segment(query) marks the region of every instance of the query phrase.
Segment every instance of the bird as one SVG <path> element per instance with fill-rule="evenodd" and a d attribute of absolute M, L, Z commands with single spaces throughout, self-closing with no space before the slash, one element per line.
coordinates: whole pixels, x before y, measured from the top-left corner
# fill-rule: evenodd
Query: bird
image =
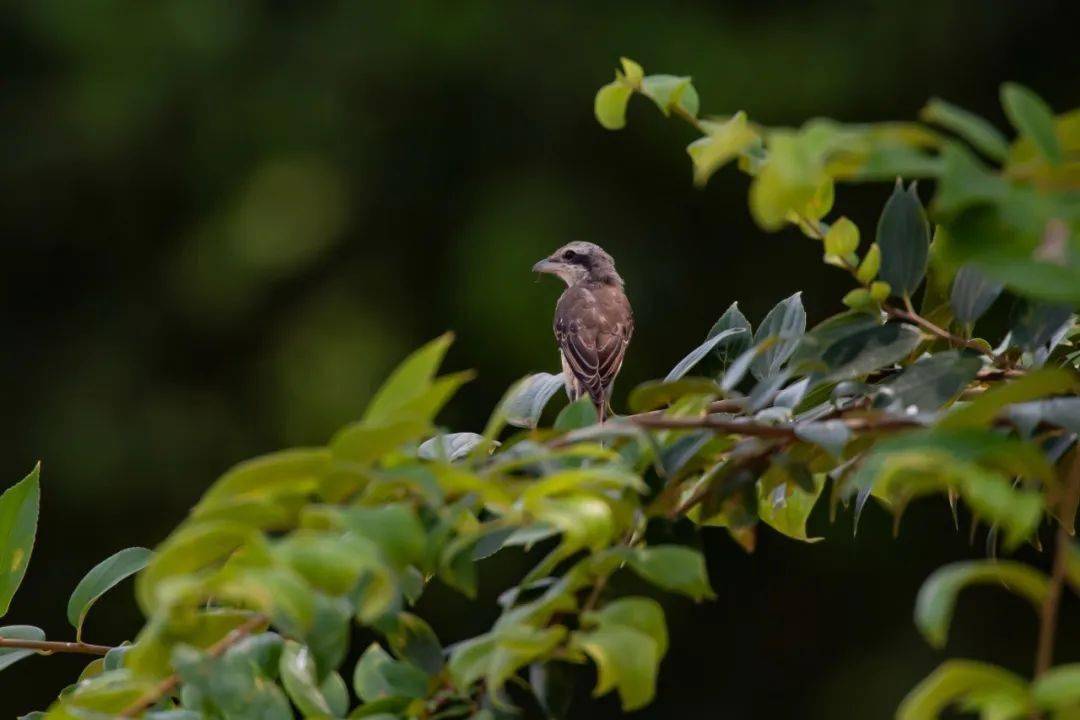
<path fill-rule="evenodd" d="M 566 283 L 566 287 L 556 304 L 553 327 L 560 354 L 566 391 L 572 402 L 587 395 L 596 409 L 598 419 L 602 424 L 608 416 L 614 380 L 619 373 L 634 330 L 634 319 L 632 309 L 624 290 L 624 282 L 616 270 L 613 257 L 593 242 L 575 241 L 562 246 L 550 256 L 539 261 L 531 268 L 534 272 L 554 275 Z"/>

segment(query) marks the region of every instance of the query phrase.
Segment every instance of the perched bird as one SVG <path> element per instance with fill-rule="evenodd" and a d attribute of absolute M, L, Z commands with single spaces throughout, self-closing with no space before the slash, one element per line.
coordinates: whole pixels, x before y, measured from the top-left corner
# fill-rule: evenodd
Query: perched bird
<path fill-rule="evenodd" d="M 588 394 L 602 423 L 607 416 L 614 380 L 619 372 L 634 329 L 633 313 L 623 288 L 624 282 L 615 269 L 613 258 L 593 242 L 570 242 L 532 267 L 534 272 L 554 274 L 568 285 L 556 304 L 554 320 L 554 331 L 561 356 L 566 390 L 572 402 Z"/>

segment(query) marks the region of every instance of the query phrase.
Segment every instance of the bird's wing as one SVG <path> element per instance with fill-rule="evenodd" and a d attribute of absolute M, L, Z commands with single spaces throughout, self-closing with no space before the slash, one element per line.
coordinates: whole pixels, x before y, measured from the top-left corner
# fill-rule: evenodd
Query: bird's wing
<path fill-rule="evenodd" d="M 557 308 L 555 320 L 555 335 L 562 354 L 577 380 L 587 391 L 595 403 L 602 404 L 606 399 L 606 392 L 620 369 L 633 329 L 633 321 L 628 304 L 621 293 L 611 296 L 583 291 L 576 293 L 568 292 Z"/>

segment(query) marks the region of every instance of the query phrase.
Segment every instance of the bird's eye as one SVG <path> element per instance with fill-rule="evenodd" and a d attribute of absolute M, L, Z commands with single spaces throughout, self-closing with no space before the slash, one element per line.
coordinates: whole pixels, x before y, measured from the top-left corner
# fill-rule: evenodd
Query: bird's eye
<path fill-rule="evenodd" d="M 562 255 L 563 259 L 568 261 L 572 260 L 577 256 L 573 250 L 567 250 Z"/>

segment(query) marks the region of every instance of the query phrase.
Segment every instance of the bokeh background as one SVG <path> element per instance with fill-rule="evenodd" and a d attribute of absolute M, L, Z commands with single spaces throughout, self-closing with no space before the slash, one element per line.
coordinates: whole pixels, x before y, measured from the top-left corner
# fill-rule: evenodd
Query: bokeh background
<path fill-rule="evenodd" d="M 448 328 L 459 334 L 447 364 L 480 372 L 441 419 L 456 429 L 477 429 L 506 385 L 526 372 L 558 368 L 549 322 L 558 287 L 528 273 L 533 262 L 570 238 L 596 240 L 615 255 L 635 306 L 639 327 L 617 393 L 667 371 L 735 299 L 756 324 L 773 303 L 801 288 L 812 323 L 835 311 L 848 283 L 820 262 L 820 249 L 793 231 L 764 236 L 748 220 L 745 177 L 729 168 L 695 191 L 684 147 L 693 134 L 638 97 L 631 105 L 628 130 L 610 134 L 592 118 L 592 97 L 624 53 L 653 71 L 694 75 L 705 113 L 744 110 L 766 124 L 794 124 L 821 114 L 847 121 L 912 118 L 927 98 L 939 95 L 1005 123 L 996 98 L 1001 80 L 1024 81 L 1061 111 L 1080 102 L 1080 58 L 1065 2 L 665 3 L 327 2 L 36 0 L 4 3 L 0 15 L 0 399 L 0 488 L 44 461 L 40 534 L 26 582 L 4 623 L 38 623 L 56 640 L 70 635 L 63 616 L 67 595 L 85 570 L 121 546 L 157 544 L 216 475 L 238 460 L 285 446 L 318 443 L 359 413 L 378 382 L 406 351 Z M 811 527 L 829 541 L 805 546 L 762 531 L 757 552 L 748 557 L 719 531 L 704 537 L 718 600 L 698 606 L 666 598 L 673 639 L 656 700 L 640 717 L 881 718 L 944 656 L 923 643 L 910 621 L 915 591 L 933 567 L 982 552 L 981 535 L 969 546 L 966 525 L 957 533 L 944 503 L 927 501 L 910 510 L 897 540 L 883 511 L 869 508 L 854 540 L 849 516 L 814 515 Z M 988 590 L 962 596 L 949 648 L 950 655 L 985 657 L 1027 673 L 1034 647 L 1035 615 L 1018 599 Z M 495 595 L 522 565 L 512 556 L 482 569 L 482 604 L 472 607 L 442 588 L 431 590 L 421 603 L 445 642 L 469 637 L 492 621 Z M 0 674 L 0 717 L 43 707 L 78 671 L 82 660 L 34 657 Z M 128 586 L 100 602 L 87 625 L 88 640 L 112 644 L 130 637 L 140 620 Z M 870 229 L 889 189 L 885 186 L 841 188 L 835 208 Z M 1059 657 L 1080 660 L 1080 606 L 1066 606 Z M 586 677 L 575 716 L 614 717 L 614 697 L 589 705 Z"/>

